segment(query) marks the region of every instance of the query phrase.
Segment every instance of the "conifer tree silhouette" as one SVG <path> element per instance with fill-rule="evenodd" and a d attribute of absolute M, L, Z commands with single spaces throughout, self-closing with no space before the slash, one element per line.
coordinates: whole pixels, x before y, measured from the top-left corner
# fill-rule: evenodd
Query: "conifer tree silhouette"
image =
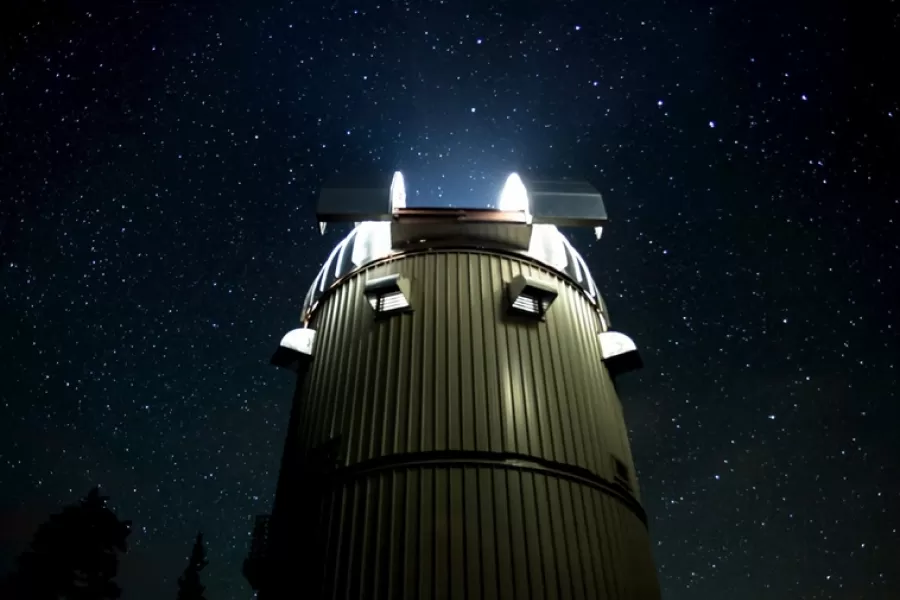
<path fill-rule="evenodd" d="M 127 551 L 126 539 L 130 533 L 131 521 L 122 521 L 105 505 L 108 497 L 100 495 L 99 488 L 95 487 L 79 503 L 68 506 L 39 527 L 28 550 L 18 557 L 16 570 L 8 576 L 1 589 L 4 600 L 114 600 L 120 597 L 121 589 L 113 580 L 117 574 L 119 554 Z"/>
<path fill-rule="evenodd" d="M 203 543 L 203 536 L 202 532 L 198 532 L 187 567 L 178 581 L 179 591 L 178 590 L 177 600 L 205 600 L 204 592 L 205 588 L 200 581 L 200 572 L 208 563 Z"/>

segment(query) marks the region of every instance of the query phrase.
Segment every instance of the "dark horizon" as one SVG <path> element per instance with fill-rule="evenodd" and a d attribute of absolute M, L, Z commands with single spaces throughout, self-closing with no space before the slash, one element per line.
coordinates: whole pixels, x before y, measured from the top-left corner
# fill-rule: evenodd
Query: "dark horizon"
<path fill-rule="evenodd" d="M 886 5 L 617 3 L 603 8 L 582 1 L 560 8 L 534 2 L 428 6 L 401 0 L 361 7 L 338 1 L 318 8 L 284 1 L 271 8 L 236 2 L 205 6 L 159 2 L 71 4 L 50 0 L 21 6 L 0 24 L 0 184 L 0 352 L 5 364 L 0 411 L 0 573 L 6 574 L 40 523 L 99 484 L 119 517 L 134 522 L 118 580 L 126 599 L 173 598 L 197 531 L 203 530 L 209 564 L 200 575 L 210 600 L 252 597 L 241 573 L 255 514 L 270 512 L 295 380 L 267 364 L 280 336 L 298 323 L 305 291 L 347 226 L 319 234 L 312 207 L 320 184 L 335 173 L 407 171 L 419 181 L 415 199 L 479 207 L 510 171 L 533 171 L 588 180 L 602 192 L 611 221 L 599 242 L 589 232 L 565 231 L 586 262 L 610 308 L 614 326 L 638 342 L 646 368 L 623 377 L 620 392 L 665 599 L 898 598 L 900 546 L 898 443 L 896 279 L 900 102 L 887 61 L 900 54 L 897 9 Z"/>

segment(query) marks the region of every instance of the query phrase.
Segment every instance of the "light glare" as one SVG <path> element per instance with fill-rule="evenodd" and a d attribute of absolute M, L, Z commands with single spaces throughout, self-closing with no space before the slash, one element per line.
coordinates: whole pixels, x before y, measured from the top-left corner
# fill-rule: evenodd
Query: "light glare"
<path fill-rule="evenodd" d="M 526 188 L 520 178 L 516 173 L 511 173 L 507 179 L 500 196 L 498 204 L 499 211 L 521 211 L 529 214 L 529 202 Z"/>
<path fill-rule="evenodd" d="M 391 206 L 392 211 L 406 208 L 406 196 L 404 179 L 400 171 L 396 171 L 393 176 L 390 192 Z"/>

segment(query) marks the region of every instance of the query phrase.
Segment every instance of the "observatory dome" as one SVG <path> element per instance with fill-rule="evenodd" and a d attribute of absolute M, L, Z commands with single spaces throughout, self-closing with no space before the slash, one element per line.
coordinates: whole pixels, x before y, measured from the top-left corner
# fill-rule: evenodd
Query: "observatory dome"
<path fill-rule="evenodd" d="M 310 287 L 304 302 L 302 314 L 305 320 L 314 309 L 320 297 L 341 279 L 375 261 L 405 252 L 394 250 L 391 235 L 391 223 L 383 221 L 360 222 L 333 250 Z M 602 304 L 595 284 L 581 256 L 554 224 L 532 224 L 528 250 L 518 252 L 562 273 L 582 288 L 591 300 L 598 304 Z"/>

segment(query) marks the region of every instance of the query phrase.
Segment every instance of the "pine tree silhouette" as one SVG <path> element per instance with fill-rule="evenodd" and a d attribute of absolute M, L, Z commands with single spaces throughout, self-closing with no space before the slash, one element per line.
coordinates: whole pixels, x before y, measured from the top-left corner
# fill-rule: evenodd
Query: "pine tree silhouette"
<path fill-rule="evenodd" d="M 179 592 L 178 590 L 177 600 L 205 600 L 204 592 L 205 588 L 200 582 L 200 572 L 208 563 L 203 543 L 203 536 L 202 532 L 198 532 L 188 564 L 183 574 L 178 580 Z"/>
<path fill-rule="evenodd" d="M 119 554 L 127 551 L 126 539 L 130 532 L 131 521 L 120 521 L 106 505 L 108 497 L 100 495 L 99 488 L 95 487 L 77 504 L 68 506 L 39 527 L 28 550 L 18 558 L 16 571 L 9 575 L 4 583 L 2 595 L 5 600 L 114 600 L 120 597 L 121 589 L 113 580 L 117 573 Z"/>

